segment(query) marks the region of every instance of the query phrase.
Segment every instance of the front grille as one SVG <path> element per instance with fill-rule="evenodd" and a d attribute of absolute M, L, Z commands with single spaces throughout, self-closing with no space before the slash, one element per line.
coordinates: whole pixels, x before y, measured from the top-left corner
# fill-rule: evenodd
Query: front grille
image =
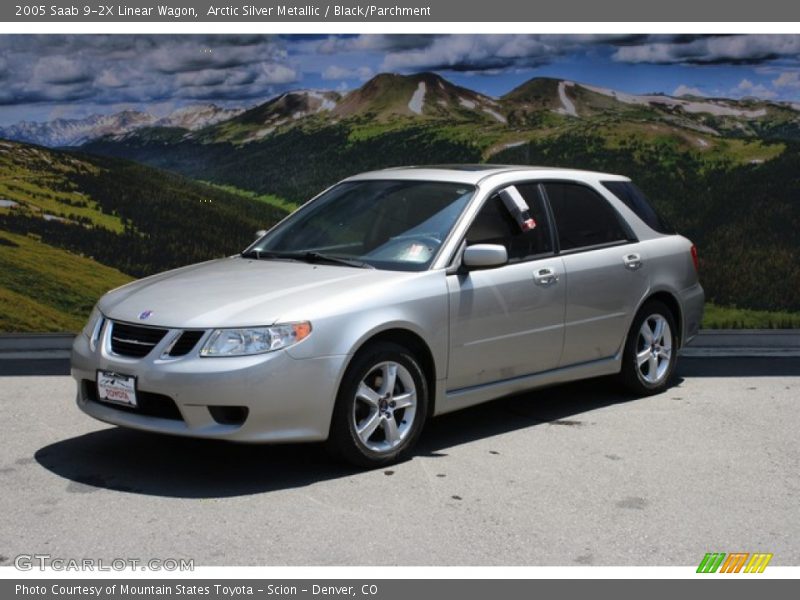
<path fill-rule="evenodd" d="M 138 326 L 117 322 L 113 322 L 111 332 L 111 351 L 117 355 L 140 358 L 146 356 L 163 338 L 166 334 L 168 330 L 159 328 Z"/>
<path fill-rule="evenodd" d="M 136 391 L 137 407 L 132 407 L 104 401 L 98 398 L 96 382 L 89 380 L 82 380 L 83 396 L 88 400 L 119 411 L 172 420 L 183 420 L 180 412 L 173 399 L 165 395 L 141 391 Z"/>
<path fill-rule="evenodd" d="M 171 357 L 185 356 L 193 349 L 205 332 L 204 330 L 185 330 L 172 346 L 168 354 Z"/>

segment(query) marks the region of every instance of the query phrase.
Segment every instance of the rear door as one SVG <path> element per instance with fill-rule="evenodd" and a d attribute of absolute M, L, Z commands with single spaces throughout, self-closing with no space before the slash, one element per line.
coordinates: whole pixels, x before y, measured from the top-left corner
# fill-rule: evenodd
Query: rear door
<path fill-rule="evenodd" d="M 614 356 L 620 349 L 627 333 L 627 327 L 636 308 L 648 290 L 647 259 L 640 245 L 622 218 L 604 197 L 588 185 L 574 182 L 546 182 L 544 187 L 554 219 L 560 253 L 566 274 L 566 299 L 564 348 L 559 365 L 567 366 Z"/>
<path fill-rule="evenodd" d="M 565 297 L 564 268 L 561 259 L 555 255 L 549 220 L 543 199 L 536 186 L 518 185 L 518 189 L 527 202 L 536 227 L 524 233 L 497 195 L 490 197 L 474 220 L 466 235 L 466 244 L 502 244 L 507 248 L 509 263 L 498 267 L 458 273 L 447 277 L 450 307 L 450 356 L 448 374 L 448 390 L 455 390 L 509 379 L 555 368 L 559 363 L 563 342 L 563 328 Z"/>

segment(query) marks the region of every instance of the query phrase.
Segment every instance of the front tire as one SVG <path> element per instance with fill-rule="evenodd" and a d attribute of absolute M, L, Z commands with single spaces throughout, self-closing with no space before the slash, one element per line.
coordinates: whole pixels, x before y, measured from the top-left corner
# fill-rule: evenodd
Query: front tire
<path fill-rule="evenodd" d="M 341 383 L 332 420 L 328 446 L 333 454 L 357 466 L 371 468 L 387 465 L 407 457 L 419 437 L 425 422 L 428 408 L 428 391 L 426 379 L 415 357 L 405 348 L 394 343 L 378 342 L 361 349 L 349 365 Z"/>
<path fill-rule="evenodd" d="M 677 358 L 677 339 L 675 319 L 668 307 L 658 300 L 650 300 L 644 304 L 634 319 L 625 346 L 620 376 L 624 385 L 635 394 L 644 396 L 658 394 L 666 389 L 673 374 Z"/>

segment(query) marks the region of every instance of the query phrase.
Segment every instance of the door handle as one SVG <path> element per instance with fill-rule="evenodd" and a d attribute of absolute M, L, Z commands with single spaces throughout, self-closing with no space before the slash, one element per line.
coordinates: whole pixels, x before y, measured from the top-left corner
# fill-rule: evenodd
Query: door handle
<path fill-rule="evenodd" d="M 559 278 L 558 274 L 551 268 L 542 268 L 535 271 L 534 276 L 535 283 L 542 286 L 548 286 L 558 282 Z"/>
<path fill-rule="evenodd" d="M 642 267 L 643 263 L 641 257 L 638 253 L 632 253 L 623 257 L 623 260 L 625 267 L 631 270 L 636 270 Z"/>

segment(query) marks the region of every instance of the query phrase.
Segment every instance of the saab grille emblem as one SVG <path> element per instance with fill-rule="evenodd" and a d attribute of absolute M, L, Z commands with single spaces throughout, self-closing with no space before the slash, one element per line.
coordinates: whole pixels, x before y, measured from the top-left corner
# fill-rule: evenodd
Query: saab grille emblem
<path fill-rule="evenodd" d="M 139 320 L 146 320 L 153 314 L 153 310 L 145 310 L 138 315 Z"/>

